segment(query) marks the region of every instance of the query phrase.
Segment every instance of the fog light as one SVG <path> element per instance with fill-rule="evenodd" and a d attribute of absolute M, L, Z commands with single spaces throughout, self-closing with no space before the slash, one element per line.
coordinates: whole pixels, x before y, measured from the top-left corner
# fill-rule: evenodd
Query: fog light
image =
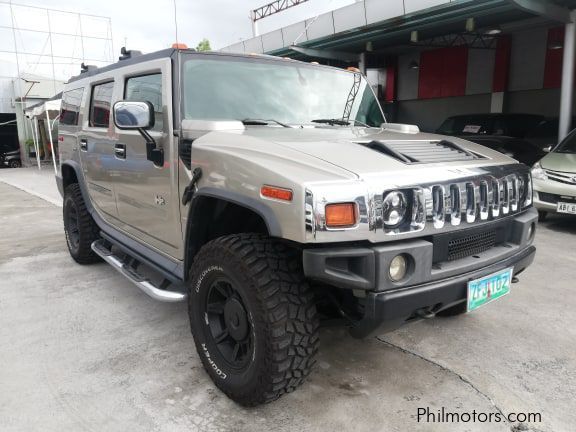
<path fill-rule="evenodd" d="M 406 275 L 408 266 L 407 261 L 404 255 L 398 255 L 392 259 L 389 269 L 389 275 L 391 280 L 395 282 L 401 281 Z"/>

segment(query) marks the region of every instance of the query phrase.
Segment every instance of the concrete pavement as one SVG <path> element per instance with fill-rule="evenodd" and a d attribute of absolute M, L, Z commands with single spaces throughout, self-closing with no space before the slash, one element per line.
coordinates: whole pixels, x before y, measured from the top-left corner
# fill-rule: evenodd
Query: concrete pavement
<path fill-rule="evenodd" d="M 204 372 L 193 346 L 185 305 L 156 303 L 104 264 L 80 267 L 69 258 L 62 230 L 61 209 L 44 200 L 0 182 L 0 392 L 0 428 L 3 432 L 38 431 L 329 431 L 499 431 L 524 430 L 513 423 L 417 423 L 417 409 L 496 413 L 541 412 L 543 422 L 530 424 L 531 431 L 569 432 L 575 428 L 576 364 L 574 313 L 575 308 L 576 226 L 574 218 L 553 217 L 537 231 L 537 260 L 507 297 L 464 317 L 432 320 L 408 326 L 396 332 L 361 341 L 350 338 L 344 330 L 323 329 L 318 365 L 307 383 L 297 391 L 272 404 L 254 409 L 240 408 L 218 391 Z"/>

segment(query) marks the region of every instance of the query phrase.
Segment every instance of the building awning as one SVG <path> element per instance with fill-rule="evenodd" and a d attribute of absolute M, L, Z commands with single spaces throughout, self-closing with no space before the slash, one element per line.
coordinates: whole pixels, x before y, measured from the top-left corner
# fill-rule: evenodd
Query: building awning
<path fill-rule="evenodd" d="M 57 99 L 51 98 L 51 99 L 34 105 L 25 109 L 25 113 L 27 117 L 31 118 L 36 117 L 41 118 L 45 118 L 48 111 L 48 116 L 52 119 L 56 118 L 59 115 L 61 106 L 61 99 Z"/>
<path fill-rule="evenodd" d="M 395 47 L 409 46 L 411 32 L 418 31 L 419 39 L 426 39 L 442 35 L 464 32 L 466 19 L 474 18 L 476 28 L 487 28 L 506 23 L 542 16 L 542 9 L 552 11 L 546 18 L 553 20 L 560 15 L 576 7 L 576 0 L 385 0 L 363 0 L 305 21 L 223 48 L 222 51 L 252 53 L 262 53 L 283 56 L 292 56 L 296 53 L 289 46 L 296 45 L 307 48 L 322 49 L 336 49 L 343 51 L 359 53 L 366 50 L 366 44 L 370 42 L 374 51 L 380 51 Z"/>

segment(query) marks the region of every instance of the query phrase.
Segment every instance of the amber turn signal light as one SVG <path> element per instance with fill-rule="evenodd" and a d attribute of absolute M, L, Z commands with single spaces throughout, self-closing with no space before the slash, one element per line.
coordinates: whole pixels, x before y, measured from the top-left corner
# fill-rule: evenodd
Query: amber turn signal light
<path fill-rule="evenodd" d="M 288 189 L 281 188 L 273 186 L 265 186 L 267 185 L 261 187 L 261 195 L 268 198 L 280 200 L 285 201 L 292 201 L 293 195 L 292 190 Z"/>
<path fill-rule="evenodd" d="M 331 228 L 341 228 L 353 226 L 356 224 L 356 207 L 355 203 L 341 203 L 337 204 L 328 204 L 325 208 L 326 225 Z"/>

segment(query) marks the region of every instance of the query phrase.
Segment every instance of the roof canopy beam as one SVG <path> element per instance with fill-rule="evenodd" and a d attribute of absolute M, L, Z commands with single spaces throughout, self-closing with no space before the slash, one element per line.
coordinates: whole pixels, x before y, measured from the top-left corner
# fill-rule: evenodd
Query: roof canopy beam
<path fill-rule="evenodd" d="M 294 45 L 290 45 L 289 49 L 305 55 L 309 57 L 325 59 L 337 60 L 349 63 L 356 63 L 360 61 L 360 56 L 357 54 L 346 52 L 331 50 L 321 49 L 307 48 Z"/>
<path fill-rule="evenodd" d="M 534 0 L 508 0 L 512 5 L 521 10 L 537 15 L 548 18 L 552 20 L 567 23 L 573 22 L 572 21 L 571 11 L 567 8 L 555 4 L 550 1 Z"/>

